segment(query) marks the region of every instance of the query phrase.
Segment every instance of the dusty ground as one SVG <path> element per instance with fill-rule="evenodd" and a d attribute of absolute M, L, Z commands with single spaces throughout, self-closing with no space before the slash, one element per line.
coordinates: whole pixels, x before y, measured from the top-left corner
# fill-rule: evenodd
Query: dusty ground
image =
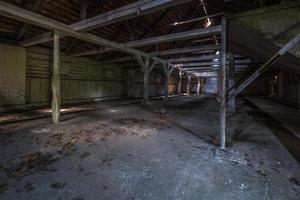
<path fill-rule="evenodd" d="M 262 122 L 256 120 L 249 114 L 250 108 L 243 101 L 239 100 L 239 110 L 236 115 L 230 114 L 228 118 L 228 152 L 217 151 L 218 117 L 219 119 L 218 104 L 213 97 L 170 98 L 168 102 L 154 101 L 150 107 L 144 107 L 138 104 L 132 104 L 128 101 L 107 103 L 101 103 L 84 107 L 85 112 L 72 113 L 62 116 L 62 122 L 58 125 L 50 125 L 50 118 L 44 118 L 37 120 L 22 120 L 18 123 L 1 124 L 0 129 L 1 133 L 0 138 L 0 200 L 27 199 L 53 199 L 74 200 L 105 199 L 128 200 L 147 199 L 151 200 L 180 199 L 194 200 L 205 199 L 222 199 L 226 200 L 239 199 L 267 200 L 272 199 L 300 199 L 300 169 L 298 163 L 273 134 Z"/>

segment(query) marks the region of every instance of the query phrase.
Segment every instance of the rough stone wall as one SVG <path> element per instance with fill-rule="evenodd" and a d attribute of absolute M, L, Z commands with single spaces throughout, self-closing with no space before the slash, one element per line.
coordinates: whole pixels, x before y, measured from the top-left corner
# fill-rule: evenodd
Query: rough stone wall
<path fill-rule="evenodd" d="M 8 105 L 25 104 L 25 80 L 26 58 L 26 52 L 25 48 L 8 45 L 4 44 L 0 44 L 0 105 Z"/>

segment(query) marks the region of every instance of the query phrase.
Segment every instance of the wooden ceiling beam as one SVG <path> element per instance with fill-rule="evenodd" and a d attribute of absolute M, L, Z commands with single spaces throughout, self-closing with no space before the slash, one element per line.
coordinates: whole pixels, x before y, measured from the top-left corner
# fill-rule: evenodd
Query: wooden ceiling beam
<path fill-rule="evenodd" d="M 151 13 L 167 7 L 173 6 L 189 2 L 190 0 L 155 0 L 157 1 L 149 0 L 143 0 L 136 2 L 116 9 L 96 16 L 85 20 L 80 21 L 69 26 L 76 31 L 86 31 L 94 29 L 99 27 L 126 20 L 141 16 L 142 15 Z M 31 46 L 33 44 L 37 44 L 42 43 L 46 41 L 50 41 L 54 38 L 41 38 L 41 34 L 37 36 L 20 42 L 21 45 L 25 47 Z"/>
<path fill-rule="evenodd" d="M 164 50 L 156 52 L 151 52 L 150 55 L 153 56 L 162 56 L 175 54 L 179 54 L 195 52 L 214 51 L 220 50 L 220 46 L 214 45 L 204 45 L 202 46 L 197 46 L 181 48 L 172 49 Z"/>
<path fill-rule="evenodd" d="M 113 48 L 126 53 L 133 54 L 141 55 L 149 58 L 149 54 L 142 51 L 131 48 L 125 47 L 124 45 L 111 41 L 105 39 L 95 35 L 88 33 L 84 33 L 78 32 L 73 29 L 69 26 L 65 24 L 49 18 L 43 16 L 26 10 L 15 6 L 11 4 L 0 1 L 0 15 L 16 20 L 25 22 L 33 25 L 52 30 L 58 30 L 66 35 L 74 37 L 81 40 L 99 45 L 108 47 Z"/>
<path fill-rule="evenodd" d="M 25 22 L 22 26 L 22 27 L 19 32 L 17 36 L 17 40 L 20 40 L 23 36 L 25 33 L 28 27 L 28 24 L 26 23 Z M 35 1 L 31 9 L 32 12 L 36 12 L 40 6 L 42 1 L 43 0 L 35 0 Z"/>
<path fill-rule="evenodd" d="M 203 37 L 211 34 L 215 34 L 220 33 L 221 29 L 221 26 L 213 26 L 215 27 L 211 27 L 202 29 L 197 29 L 189 31 L 177 33 L 166 35 L 153 37 L 129 42 L 123 43 L 124 46 L 129 47 L 139 47 L 162 43 L 167 42 L 182 40 L 191 39 L 197 37 Z M 71 57 L 75 57 L 87 55 L 92 55 L 111 51 L 113 50 L 112 48 L 108 48 L 104 50 L 103 49 L 97 50 L 99 49 L 94 49 L 83 52 L 68 55 Z"/>

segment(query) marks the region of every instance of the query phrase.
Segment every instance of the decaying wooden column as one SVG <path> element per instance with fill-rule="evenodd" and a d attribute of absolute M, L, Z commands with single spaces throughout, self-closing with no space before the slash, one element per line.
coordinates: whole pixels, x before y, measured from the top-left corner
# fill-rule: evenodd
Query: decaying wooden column
<path fill-rule="evenodd" d="M 198 75 L 197 80 L 197 95 L 200 95 L 201 93 L 201 79 Z"/>
<path fill-rule="evenodd" d="M 181 95 L 182 91 L 182 77 L 183 73 L 181 69 L 179 72 L 179 76 L 178 89 L 178 95 Z"/>
<path fill-rule="evenodd" d="M 135 88 L 135 70 L 133 69 L 127 69 L 127 99 L 130 99 L 133 95 L 134 92 L 133 92 Z"/>
<path fill-rule="evenodd" d="M 168 86 L 170 77 L 174 68 L 166 64 L 163 64 L 164 71 L 166 76 L 166 79 L 164 84 L 165 100 L 169 99 L 168 98 L 169 90 L 168 91 Z"/>
<path fill-rule="evenodd" d="M 233 53 L 229 52 L 228 55 L 228 84 L 229 88 L 230 88 L 234 87 L 235 83 L 235 76 L 234 55 Z M 228 99 L 228 106 L 229 112 L 231 112 L 235 113 L 236 111 L 235 97 L 230 98 L 232 99 Z"/>
<path fill-rule="evenodd" d="M 53 45 L 54 45 L 53 52 L 53 66 L 52 85 L 52 117 L 53 123 L 57 123 L 59 122 L 60 114 L 61 101 L 60 86 L 60 35 L 59 31 L 55 30 L 54 32 L 54 36 Z"/>
<path fill-rule="evenodd" d="M 191 74 L 187 74 L 187 96 L 190 96 L 191 95 L 190 90 L 190 84 L 192 76 Z"/>
<path fill-rule="evenodd" d="M 136 59 L 140 66 L 142 70 L 143 74 L 143 102 L 145 105 L 149 105 L 149 77 L 150 73 L 156 64 L 158 62 L 154 61 L 150 66 L 150 57 L 147 57 L 143 58 L 143 57 L 139 55 L 135 55 Z"/>
<path fill-rule="evenodd" d="M 221 64 L 221 77 L 220 75 L 221 80 L 221 84 L 220 99 L 221 103 L 220 108 L 220 147 L 221 149 L 225 149 L 226 139 L 226 97 L 227 99 L 226 92 L 226 83 L 227 79 L 226 78 L 226 74 L 227 52 L 227 21 L 225 17 L 223 17 L 222 20 L 222 27 L 221 40 L 222 44 Z"/>
<path fill-rule="evenodd" d="M 298 110 L 299 112 L 298 113 L 300 118 L 300 79 L 298 79 Z"/>

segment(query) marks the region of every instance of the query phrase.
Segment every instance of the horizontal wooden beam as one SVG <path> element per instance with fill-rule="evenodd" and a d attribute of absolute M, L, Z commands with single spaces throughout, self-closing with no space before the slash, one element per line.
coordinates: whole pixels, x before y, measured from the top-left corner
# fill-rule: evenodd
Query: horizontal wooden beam
<path fill-rule="evenodd" d="M 220 46 L 216 45 L 205 45 L 201 46 L 197 46 L 181 48 L 172 49 L 166 50 L 155 52 L 151 52 L 150 55 L 153 56 L 160 56 L 176 54 L 181 54 L 185 53 L 198 52 L 215 51 L 220 50 Z"/>
<path fill-rule="evenodd" d="M 172 63 L 185 62 L 200 61 L 211 60 L 216 59 L 220 59 L 220 55 L 206 55 L 204 56 L 200 56 L 190 57 L 176 58 L 166 59 L 166 61 Z"/>
<path fill-rule="evenodd" d="M 147 14 L 172 6 L 174 6 L 192 1 L 190 0 L 141 0 L 130 4 L 116 9 L 100 15 L 89 19 L 83 20 L 71 26 L 76 30 L 79 31 L 86 31 L 101 27 L 109 24 L 126 20 Z"/>
<path fill-rule="evenodd" d="M 179 67 L 184 67 L 201 66 L 220 66 L 221 64 L 220 60 L 214 60 L 216 61 L 208 62 L 203 62 L 195 63 L 191 62 L 185 63 L 177 63 L 173 65 Z M 234 63 L 237 64 L 258 64 L 256 63 L 252 63 L 252 61 L 248 59 L 244 59 L 242 60 L 235 60 Z M 228 60 L 227 63 L 228 65 Z"/>
<path fill-rule="evenodd" d="M 159 36 L 149 38 L 123 43 L 124 46 L 129 47 L 139 47 L 168 42 L 172 42 L 180 40 L 185 40 L 194 38 L 199 37 L 203 37 L 212 34 L 216 34 L 220 33 L 221 29 L 221 26 L 213 26 L 215 27 L 211 27 L 202 29 L 196 29 L 184 32 L 182 32 L 171 34 Z M 72 57 L 76 57 L 81 56 L 98 54 L 111 51 L 114 49 L 108 48 L 104 49 L 106 50 L 98 49 L 94 49 L 78 53 L 70 54 L 67 56 Z"/>
<path fill-rule="evenodd" d="M 126 46 L 131 47 L 135 47 L 146 46 L 161 43 L 178 41 L 179 40 L 183 40 L 190 39 L 198 37 L 203 37 L 209 35 L 219 34 L 221 31 L 221 26 L 219 25 L 217 26 L 216 26 L 200 29 L 196 29 L 188 31 L 171 34 L 153 37 L 125 43 Z"/>
<path fill-rule="evenodd" d="M 117 50 L 131 54 L 135 54 L 140 55 L 147 57 L 150 55 L 142 51 L 131 48 L 125 47 L 125 46 L 112 41 L 107 40 L 98 36 L 88 33 L 84 33 L 78 32 L 73 29 L 69 26 L 60 22 L 26 10 L 4 2 L 0 1 L 0 15 L 20 21 L 22 21 L 34 25 L 48 29 L 54 30 L 58 30 L 65 34 L 79 39 L 88 42 L 96 44 L 102 46 L 113 48 Z"/>
<path fill-rule="evenodd" d="M 220 67 L 220 65 L 196 65 L 192 64 L 191 66 L 184 67 L 175 65 L 176 67 L 180 67 L 183 70 L 195 70 L 210 69 L 219 69 Z M 235 65 L 235 68 L 240 69 L 246 69 L 250 66 L 246 65 Z"/>
<path fill-rule="evenodd" d="M 137 17 L 142 15 L 151 13 L 164 8 L 185 3 L 186 3 L 192 0 L 154 0 L 156 1 L 150 0 L 142 0 L 124 6 L 108 12 L 96 16 L 85 20 L 80 21 L 69 26 L 76 31 L 87 31 L 101 26 L 108 25 L 113 23 L 122 21 Z M 32 38 L 30 38 L 20 42 L 21 45 L 25 47 L 51 41 L 54 37 L 47 37 L 47 35 L 39 35 Z M 66 37 L 63 34 L 62 37 Z"/>

